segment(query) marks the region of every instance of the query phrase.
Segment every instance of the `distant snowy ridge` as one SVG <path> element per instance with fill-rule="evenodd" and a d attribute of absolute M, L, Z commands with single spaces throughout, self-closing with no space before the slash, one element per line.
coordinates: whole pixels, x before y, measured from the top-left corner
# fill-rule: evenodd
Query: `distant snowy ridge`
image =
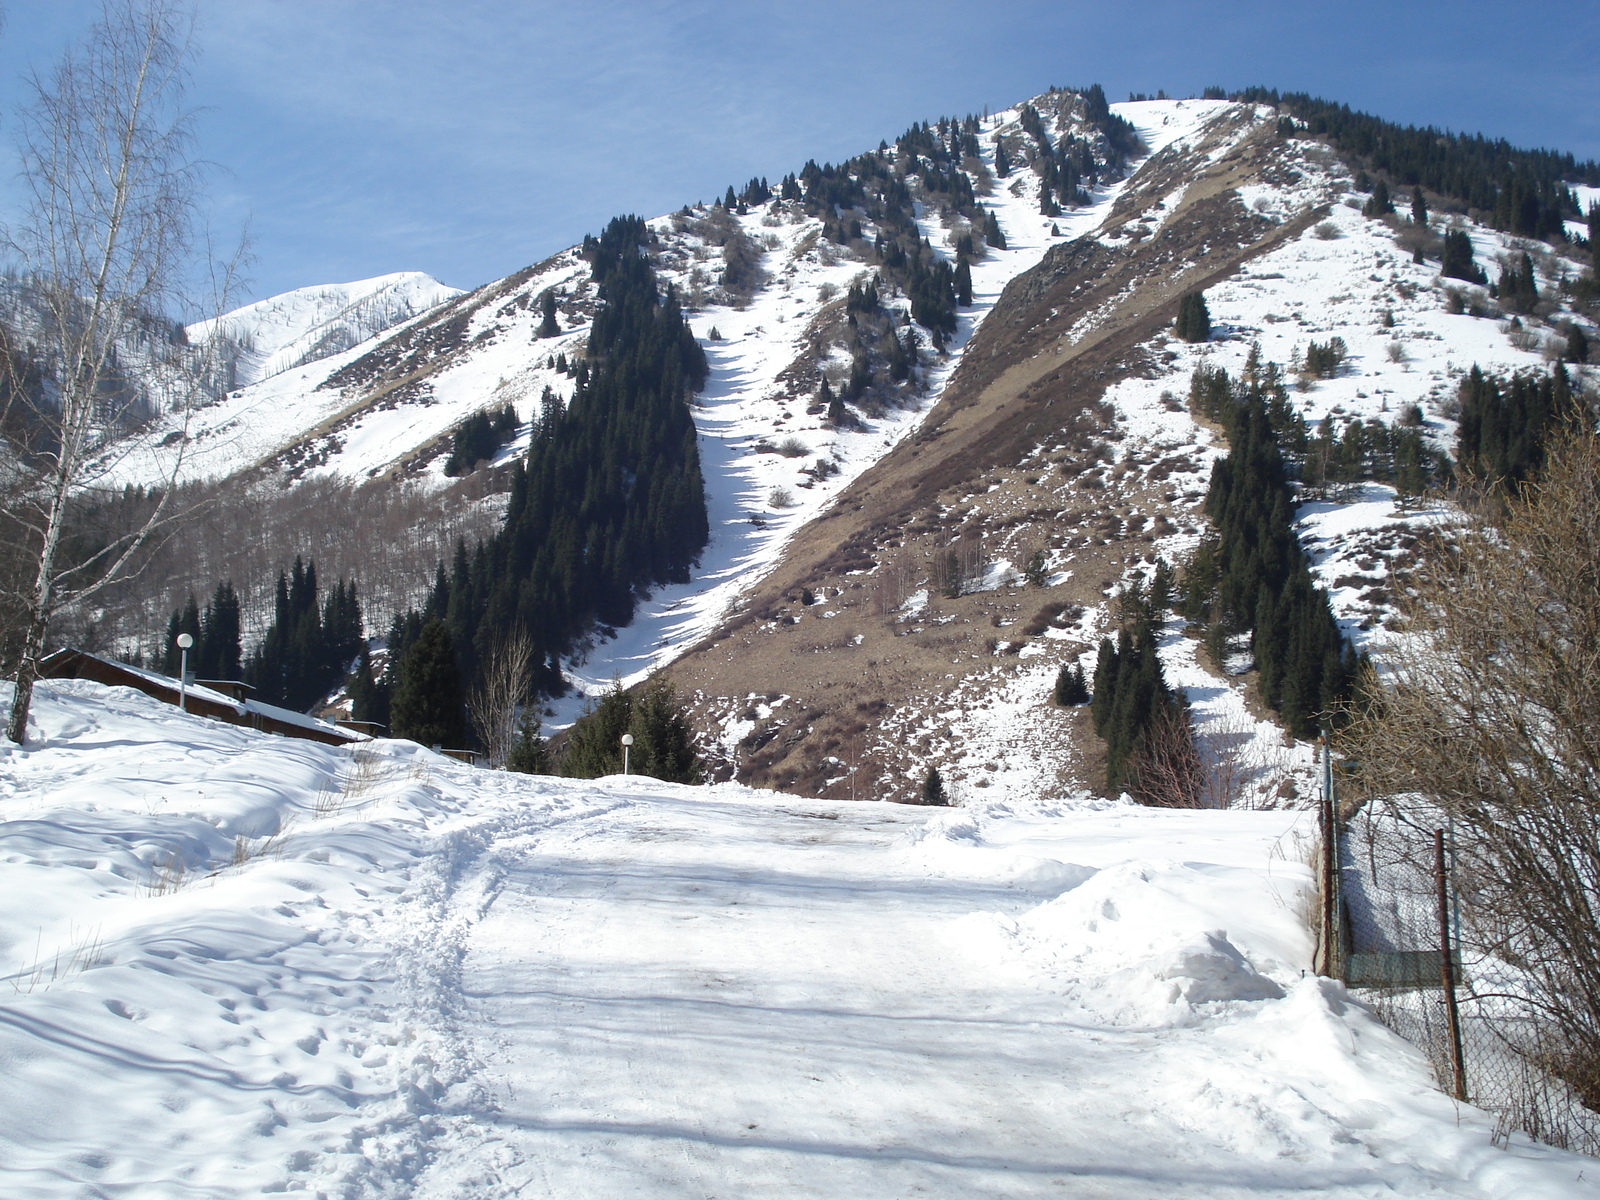
<path fill-rule="evenodd" d="M 242 387 L 345 351 L 462 293 L 421 272 L 398 272 L 350 283 L 319 285 L 301 288 L 246 305 L 220 317 L 190 325 L 185 331 L 192 342 L 203 341 L 219 330 L 238 347 L 231 386 Z"/>

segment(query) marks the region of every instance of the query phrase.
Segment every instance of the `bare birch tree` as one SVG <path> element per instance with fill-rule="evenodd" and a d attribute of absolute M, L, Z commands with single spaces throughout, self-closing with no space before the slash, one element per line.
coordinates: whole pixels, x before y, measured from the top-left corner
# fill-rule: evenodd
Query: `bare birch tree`
<path fill-rule="evenodd" d="M 3 460 L 8 479 L 6 532 L 19 544 L 25 568 L 11 585 L 20 628 L 15 692 L 6 732 L 14 743 L 25 739 L 32 692 L 51 623 L 68 606 L 85 604 L 129 571 L 141 546 L 172 527 L 172 485 L 182 464 L 186 434 L 163 439 L 158 498 L 136 527 L 76 537 L 73 523 L 97 498 L 123 486 L 116 469 L 139 445 L 138 431 L 157 411 L 186 411 L 208 381 L 204 348 L 188 348 L 166 312 L 184 304 L 190 274 L 200 266 L 197 209 L 201 173 L 185 104 L 191 20 L 164 0 L 106 0 L 99 21 L 82 46 L 67 53 L 52 72 L 28 79 L 32 98 L 17 123 L 25 203 L 5 242 L 21 271 L 8 312 Z M 220 312 L 233 269 L 206 264 Z"/>
<path fill-rule="evenodd" d="M 491 764 L 503 764 L 519 735 L 518 712 L 529 696 L 533 678 L 533 642 L 524 631 L 518 630 L 493 645 L 484 661 L 481 673 L 468 698 L 468 709 L 474 727 L 484 746 Z"/>

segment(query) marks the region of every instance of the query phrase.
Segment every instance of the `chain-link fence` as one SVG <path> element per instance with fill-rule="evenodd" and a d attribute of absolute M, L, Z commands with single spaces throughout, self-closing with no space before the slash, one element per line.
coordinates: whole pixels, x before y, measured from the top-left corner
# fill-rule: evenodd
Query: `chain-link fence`
<path fill-rule="evenodd" d="M 1551 1031 L 1538 1010 L 1526 976 L 1494 958 L 1462 952 L 1460 917 L 1451 885 L 1448 835 L 1365 811 L 1340 824 L 1331 821 L 1332 805 L 1325 801 L 1324 828 L 1336 829 L 1324 882 L 1334 901 L 1323 910 L 1336 922 L 1325 962 L 1392 1030 L 1424 1051 L 1443 1090 L 1496 1115 L 1498 1141 L 1518 1131 L 1554 1146 L 1600 1156 L 1600 1114 L 1585 1106 L 1564 1082 L 1541 1067 L 1560 1058 L 1546 1052 Z"/>

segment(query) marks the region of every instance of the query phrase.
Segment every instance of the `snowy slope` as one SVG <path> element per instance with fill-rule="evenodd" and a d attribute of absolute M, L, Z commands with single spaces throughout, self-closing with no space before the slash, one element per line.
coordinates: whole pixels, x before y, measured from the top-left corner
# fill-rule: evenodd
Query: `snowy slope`
<path fill-rule="evenodd" d="M 245 387 L 282 372 L 349 349 L 461 293 L 421 272 L 401 272 L 350 283 L 305 287 L 249 304 L 220 317 L 187 326 L 189 340 L 199 342 L 219 334 L 235 344 L 234 386 Z"/>
<path fill-rule="evenodd" d="M 1560 343 L 1550 326 L 1564 318 L 1587 324 L 1570 310 L 1521 328 L 1503 317 L 1470 315 L 1471 301 L 1494 313 L 1487 289 L 1440 277 L 1436 260 L 1418 264 L 1396 243 L 1403 229 L 1361 215 L 1364 200 L 1341 170 L 1317 165 L 1318 146 L 1304 142 L 1301 179 L 1294 187 L 1241 188 L 1239 202 L 1281 222 L 1312 205 L 1332 203 L 1326 220 L 1206 293 L 1215 331 L 1213 341 L 1195 347 L 1166 336 L 1150 347 L 1166 370 L 1116 385 L 1107 394 L 1127 435 L 1117 454 L 1124 461 L 1180 453 L 1196 465 L 1191 474 L 1171 476 L 1179 508 L 1197 512 L 1213 463 L 1227 448 L 1216 431 L 1161 402 L 1163 393 L 1185 398 L 1194 368 L 1203 364 L 1223 367 L 1237 379 L 1255 346 L 1263 359 L 1286 368 L 1312 342 L 1343 338 L 1350 355 L 1339 375 L 1290 394 L 1309 427 L 1331 418 L 1337 429 L 1350 421 L 1396 423 L 1411 404 L 1421 409 L 1427 439 L 1449 454 L 1455 451 L 1455 405 L 1459 383 L 1474 365 L 1487 372 L 1548 371 Z M 1391 567 L 1403 563 L 1409 540 L 1453 515 L 1441 501 L 1402 509 L 1389 486 L 1369 483 L 1342 501 L 1320 500 L 1300 506 L 1298 527 L 1319 583 L 1326 588 L 1346 636 L 1384 667 Z M 1309 778 L 1314 755 L 1311 745 L 1284 747 L 1274 726 L 1254 720 L 1237 689 L 1219 691 L 1215 674 L 1196 664 L 1196 646 L 1172 625 L 1164 658 L 1173 683 L 1186 687 L 1202 742 L 1233 746 L 1259 768 L 1267 794 L 1289 777 Z M 1456 216 L 1430 220 L 1436 231 L 1456 222 L 1470 234 L 1477 262 L 1495 280 L 1499 262 L 1528 249 L 1534 256 L 1541 290 L 1554 295 L 1559 277 L 1576 277 L 1586 269 L 1580 261 Z M 1162 542 L 1162 553 L 1178 562 L 1198 539 L 1180 532 Z M 1568 368 L 1579 385 L 1600 388 L 1600 369 Z M 1449 291 L 1466 294 L 1470 311 L 1448 312 Z"/>
<path fill-rule="evenodd" d="M 403 742 L 376 743 L 357 754 L 187 717 L 137 694 L 85 682 L 42 682 L 28 747 L 0 747 L 0 890 L 8 916 L 0 957 L 11 988 L 0 1008 L 8 1103 L 0 1108 L 0 1193 L 23 1200 L 99 1195 L 239 1197 L 285 1192 L 362 1197 L 987 1196 L 1209 1197 L 1426 1195 L 1476 1197 L 1593 1197 L 1592 1161 L 1515 1140 L 1496 1150 L 1492 1121 L 1435 1090 L 1422 1061 L 1331 983 L 1307 977 L 1308 830 L 1294 813 L 1155 812 L 1090 801 L 994 804 L 950 812 L 808 801 L 726 785 L 699 790 L 638 779 L 571 781 L 478 772 Z"/>
<path fill-rule="evenodd" d="M 1237 203 L 1279 224 L 1326 206 L 1327 217 L 1206 292 L 1214 332 L 1210 342 L 1191 346 L 1165 331 L 1142 346 L 1141 371 L 1106 390 L 1122 438 L 1115 442 L 1107 474 L 1126 474 L 1131 489 L 1154 463 L 1162 463 L 1162 481 L 1123 514 L 1128 522 L 1168 517 L 1180 528 L 1155 546 L 1170 562 L 1181 563 L 1208 524 L 1200 509 L 1214 462 L 1228 451 L 1219 430 L 1192 417 L 1183 404 L 1197 366 L 1222 367 L 1238 379 L 1254 348 L 1284 369 L 1312 342 L 1343 338 L 1350 355 L 1338 376 L 1289 393 L 1306 422 L 1399 421 L 1410 404 L 1421 408 L 1426 436 L 1438 449 L 1454 452 L 1454 405 L 1460 380 L 1475 365 L 1492 372 L 1547 371 L 1560 344 L 1552 324 L 1571 318 L 1596 333 L 1578 314 L 1558 310 L 1545 322 L 1514 326 L 1503 315 L 1472 316 L 1471 305 L 1495 313 L 1486 289 L 1439 276 L 1437 259 L 1417 264 L 1399 242 L 1406 226 L 1364 218 L 1349 172 L 1317 142 L 1290 141 L 1284 182 L 1239 188 Z M 1059 715 L 1046 701 L 1061 661 L 1057 645 L 1088 646 L 1080 661 L 1092 672 L 1096 641 L 1117 627 L 1113 595 L 1068 628 L 1052 629 L 1020 651 L 1021 669 L 977 663 L 932 695 L 911 697 L 886 719 L 874 745 L 883 754 L 938 729 L 959 728 L 959 738 L 934 737 L 931 756 L 948 779 L 975 778 L 1012 796 L 1039 798 L 1055 795 L 1062 772 L 1076 770 L 1062 742 Z M 1299 509 L 1300 534 L 1347 637 L 1383 665 L 1392 566 L 1403 564 L 1416 535 L 1453 516 L 1442 502 L 1402 509 L 1387 485 L 1370 484 L 1341 501 L 1320 499 Z M 1217 800 L 1256 804 L 1297 803 L 1309 794 L 1315 751 L 1309 743 L 1285 744 L 1281 729 L 1252 709 L 1244 690 L 1250 677 L 1225 678 L 1203 662 L 1197 644 L 1175 619 L 1164 630 L 1162 654 L 1168 681 L 1185 691 Z M 1495 280 L 1501 258 L 1532 252 L 1541 290 L 1554 296 L 1560 277 L 1575 278 L 1589 268 L 1583 261 L 1454 216 L 1432 216 L 1435 232 L 1457 223 L 1471 236 L 1477 262 Z M 990 589 L 1015 578 L 1021 559 L 1010 547 L 1033 536 L 1027 525 L 988 546 Z M 1112 106 L 1145 134 L 1197 102 L 1157 101 Z M 1087 497 L 1076 479 L 1056 482 L 1054 507 L 1110 509 L 1123 502 L 1102 492 Z M 1046 440 L 1020 466 L 1043 476 L 1055 445 Z M 1126 566 L 1117 586 L 1153 571 L 1154 556 Z M 1600 369 L 1569 368 L 1578 383 L 1600 389 Z M 1464 294 L 1468 311 L 1449 312 L 1451 290 Z M 1092 333 L 1097 314 L 1086 314 L 1075 336 Z M 1162 212 L 1150 209 L 1146 224 L 1158 225 Z M 1066 569 L 1071 559 L 1062 554 L 1051 565 Z M 1039 506 L 1035 488 L 1025 504 Z"/>
<path fill-rule="evenodd" d="M 1097 190 L 1089 205 L 1052 220 L 1039 215 L 1037 178 L 1022 166 L 980 198 L 1005 230 L 1009 246 L 973 263 L 974 299 L 946 356 L 923 352 L 921 395 L 870 416 L 860 430 L 827 429 L 795 378 L 846 369 L 838 346 L 816 347 L 817 334 L 849 285 L 870 273 L 867 264 L 818 238 L 821 222 L 776 201 L 732 219 L 761 246 L 765 284 L 737 303 L 710 287 L 692 319 L 713 371 L 696 409 L 713 538 L 691 583 L 663 589 L 643 603 L 633 624 L 567 664 L 578 689 L 552 713 L 552 725 L 567 724 L 590 694 L 669 662 L 717 626 L 782 556 L 796 532 L 921 423 L 1006 284 L 1039 263 L 1049 248 L 1084 236 L 1116 250 L 1154 233 L 1185 197 L 1187 178 L 1157 196 L 1135 191 L 1135 177 Z M 1312 341 L 1341 336 L 1352 353 L 1342 374 L 1295 396 L 1307 420 L 1397 419 L 1408 403 L 1420 404 L 1436 445 L 1452 448 L 1450 405 L 1459 375 L 1476 363 L 1488 369 L 1538 368 L 1555 345 L 1549 334 L 1446 310 L 1447 288 L 1487 301 L 1481 289 L 1437 278 L 1436 261 L 1415 265 L 1390 226 L 1363 218 L 1347 170 L 1318 142 L 1289 140 L 1281 154 L 1284 172 L 1238 190 L 1236 201 L 1257 216 L 1282 224 L 1327 207 L 1326 220 L 1208 291 L 1216 336 L 1198 348 L 1163 335 L 1147 345 L 1149 368 L 1106 394 L 1124 432 L 1112 468 L 1135 470 L 1146 460 L 1187 460 L 1170 479 L 1172 499 L 1131 519 L 1169 514 L 1189 529 L 1164 539 L 1159 549 L 1175 561 L 1192 546 L 1203 521 L 1196 509 L 1221 444 L 1215 432 L 1173 408 L 1201 361 L 1239 372 L 1254 345 L 1284 367 Z M 250 467 L 360 479 L 409 468 L 423 482 L 442 486 L 440 446 L 456 424 L 475 411 L 511 402 L 528 421 L 546 387 L 565 397 L 572 387 L 553 360 L 581 352 L 594 304 L 586 265 L 572 249 L 342 354 L 287 370 L 186 417 L 192 470 L 219 476 Z M 1036 753 L 1054 726 L 1036 708 L 1059 661 L 1032 645 L 1023 651 L 1024 679 L 977 670 L 954 683 L 951 708 L 973 721 L 962 755 L 970 764 L 1013 763 L 995 778 L 1033 795 L 1047 794 L 1061 765 Z M 1439 519 L 1438 511 L 1396 515 L 1387 489 L 1373 488 L 1359 504 L 1308 507 L 1304 531 L 1340 614 L 1359 645 L 1382 638 L 1380 586 L 1402 525 Z M 1275 113 L 1217 101 L 1177 100 L 1114 105 L 1149 146 L 1147 162 L 1192 146 L 1205 163 L 1221 162 L 1253 127 L 1275 127 Z M 1305 747 L 1280 754 L 1271 727 L 1253 719 L 1237 687 L 1223 689 L 1174 632 L 1169 670 L 1182 672 L 1202 725 L 1232 744 L 1246 727 L 1268 791 L 1309 765 Z M 694 231 L 703 210 L 651 220 L 657 272 L 688 298 L 718 269 L 718 249 Z M 1436 232 L 1455 220 L 1467 229 L 1491 278 L 1500 254 L 1519 253 L 1523 243 L 1459 218 L 1434 217 Z M 1020 106 L 985 119 L 979 141 L 990 166 L 995 132 L 1016 132 Z M 560 336 L 538 339 L 539 297 L 550 289 L 560 298 Z M 1534 246 L 1542 285 L 1584 269 Z M 1107 604 L 1072 630 L 1047 634 L 1092 642 L 1110 623 Z M 1005 543 L 995 546 L 990 575 L 1000 581 L 1021 562 Z M 949 255 L 955 231 L 930 218 L 922 226 L 932 245 Z M 1070 337 L 1094 336 L 1101 314 L 1085 313 Z M 362 373 L 386 354 L 397 364 L 385 374 Z M 501 454 L 505 462 L 524 449 L 526 432 Z M 1136 193 L 1144 209 L 1131 213 L 1117 203 Z M 927 713 L 916 707 L 903 719 L 924 724 Z M 170 450 L 157 445 L 143 473 Z M 1062 492 L 1063 510 L 1085 500 Z M 776 452 L 790 438 L 795 458 Z M 818 461 L 837 473 L 819 479 Z"/>
<path fill-rule="evenodd" d="M 923 351 L 924 388 L 912 403 L 868 418 L 860 430 L 826 430 L 791 377 L 817 365 L 811 337 L 851 284 L 871 273 L 867 263 L 819 239 L 822 221 L 775 201 L 733 219 L 761 247 L 765 282 L 747 302 L 708 291 L 692 322 L 710 358 L 712 376 L 695 409 L 713 536 L 693 583 L 656 594 L 624 635 L 572 666 L 580 691 L 563 712 L 619 676 L 631 682 L 711 629 L 745 588 L 775 563 L 792 533 L 920 423 L 959 361 L 962 348 L 1011 280 L 1038 263 L 1048 248 L 1096 229 L 1121 191 L 1117 184 L 1097 189 L 1090 205 L 1052 220 L 1039 216 L 1037 178 L 1019 169 L 982 199 L 1004 229 L 1009 249 L 991 251 L 972 265 L 974 297 L 945 356 Z M 381 475 L 442 438 L 471 413 L 510 402 L 529 421 L 546 387 L 565 398 L 573 385 L 552 363 L 582 350 L 594 304 L 586 262 L 571 249 L 344 353 L 284 370 L 201 410 L 169 416 L 168 427 L 126 467 L 132 479 L 156 479 L 184 436 L 190 477 L 218 477 L 257 467 L 357 479 Z M 717 250 L 673 215 L 648 223 L 659 240 L 657 274 L 689 297 L 716 263 Z M 1234 107 L 1214 101 L 1179 101 L 1136 121 L 1152 152 L 1194 133 Z M 394 348 L 421 341 L 429 329 L 441 332 L 446 349 L 402 360 L 413 369 L 400 384 L 341 381 Z M 980 141 L 992 166 L 992 136 L 1017 132 L 1020 106 L 985 118 Z M 539 296 L 548 289 L 560 296 L 560 336 L 538 339 Z M 922 230 L 938 251 L 953 259 L 956 233 L 930 216 Z M 820 368 L 835 375 L 849 367 L 836 347 L 824 353 Z M 442 486 L 441 459 L 434 457 L 419 477 Z M 806 448 L 793 459 L 774 452 L 789 437 Z M 504 462 L 526 448 L 526 432 L 501 454 Z M 832 464 L 828 479 L 808 474 L 820 458 Z M 770 503 L 775 487 L 789 492 L 789 505 Z M 905 310 L 910 301 L 895 295 L 886 306 Z"/>
<path fill-rule="evenodd" d="M 594 301 L 586 264 L 571 248 L 536 266 L 481 289 L 436 314 L 435 326 L 449 325 L 446 350 L 417 363 L 424 378 L 397 388 L 342 383 L 341 369 L 383 354 L 367 345 L 296 367 L 288 349 L 272 360 L 276 373 L 197 412 L 173 414 L 153 444 L 124 468 L 130 480 L 158 479 L 179 435 L 188 438 L 186 473 L 191 477 L 220 477 L 261 465 L 359 479 L 382 474 L 438 440 L 473 412 L 511 402 L 528 421 L 545 387 L 570 395 L 571 381 L 553 369 L 552 360 L 582 349 Z M 741 230 L 762 245 L 765 282 L 746 305 L 709 289 L 694 323 L 712 361 L 713 376 L 697 419 L 705 439 L 702 450 L 715 526 L 759 511 L 781 532 L 809 516 L 920 419 L 921 408 L 889 415 L 853 437 L 823 438 L 781 374 L 808 356 L 806 332 L 869 267 L 851 254 L 818 239 L 823 222 L 774 201 L 736 219 Z M 1102 189 L 1092 206 L 1051 223 L 1038 215 L 1036 181 L 1019 173 L 998 183 L 984 204 L 997 212 L 1011 248 L 991 253 L 973 266 L 975 306 L 963 313 L 957 351 L 1010 280 L 1037 263 L 1047 247 L 1095 227 L 1116 189 Z M 835 449 L 843 473 L 796 494 L 801 503 L 783 514 L 767 512 L 766 497 L 778 482 L 795 491 L 798 466 L 738 462 L 762 436 L 776 442 L 790 433 L 815 443 L 814 453 Z M 717 248 L 670 216 L 648 222 L 660 241 L 656 271 L 686 297 L 700 292 L 699 279 L 716 271 Z M 1178 102 L 1143 129 L 1154 150 L 1229 107 L 1214 101 Z M 561 296 L 561 336 L 539 339 L 537 298 L 548 289 Z M 935 399 L 957 358 L 928 358 L 926 396 Z M 985 119 L 985 155 L 992 159 L 991 134 L 1016 129 L 1019 106 Z M 923 229 L 937 249 L 953 259 L 953 232 L 930 218 Z M 398 345 L 423 325 L 413 320 L 378 338 L 377 346 Z M 290 306 L 286 329 L 294 328 L 311 296 Z M 247 333 L 267 317 L 257 314 L 241 324 Z M 443 483 L 436 460 L 424 477 Z M 507 457 L 525 447 L 525 440 L 507 448 Z M 744 442 L 736 453 L 718 447 Z"/>
<path fill-rule="evenodd" d="M 640 607 L 633 623 L 570 671 L 579 690 L 556 707 L 558 726 L 574 717 L 585 696 L 601 691 L 617 678 L 630 685 L 711 631 L 750 586 L 778 561 L 795 530 L 827 509 L 834 496 L 920 424 L 960 361 L 963 350 L 1008 283 L 1040 262 L 1046 250 L 1098 229 L 1126 185 L 1126 180 L 1095 189 L 1089 204 L 1053 219 L 1040 216 L 1037 178 L 1019 169 L 981 200 L 996 215 L 1008 244 L 972 264 L 973 305 L 958 312 L 958 328 L 945 356 L 929 360 L 925 403 L 869 422 L 863 431 L 825 429 L 819 417 L 784 399 L 778 373 L 802 352 L 818 289 L 828 284 L 840 292 L 866 269 L 848 258 L 830 265 L 799 249 L 814 241 L 819 222 L 807 218 L 779 227 L 765 263 L 776 279 L 743 310 L 715 305 L 694 321 L 697 333 L 716 328 L 724 340 L 705 343 L 714 370 L 696 415 L 713 532 L 712 544 L 690 584 L 663 589 Z M 1152 154 L 1196 133 L 1234 106 L 1215 101 L 1176 101 L 1147 114 L 1141 106 L 1113 106 L 1134 122 Z M 992 135 L 1016 131 L 1021 105 L 984 118 L 980 140 L 987 165 L 993 166 Z M 809 449 L 804 460 L 759 453 L 760 445 L 794 437 Z M 953 260 L 952 235 L 936 221 L 924 221 L 924 236 Z M 800 473 L 816 457 L 829 457 L 840 469 L 836 476 L 815 482 Z M 786 489 L 794 503 L 776 510 L 766 502 L 774 488 Z M 752 233 L 774 235 L 757 214 L 742 219 Z M 906 310 L 909 302 L 899 297 L 888 304 Z"/>

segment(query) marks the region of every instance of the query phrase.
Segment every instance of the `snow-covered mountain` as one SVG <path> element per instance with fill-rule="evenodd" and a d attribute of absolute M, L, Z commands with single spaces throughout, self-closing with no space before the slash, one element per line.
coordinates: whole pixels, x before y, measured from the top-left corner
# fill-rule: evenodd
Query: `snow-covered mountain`
<path fill-rule="evenodd" d="M 1029 145 L 1086 133 L 1077 96 L 1054 91 L 980 120 L 973 168 L 981 210 L 999 224 L 1006 246 L 975 241 L 971 297 L 942 353 L 922 348 L 918 386 L 893 393 L 841 426 L 815 402 L 821 380 L 839 385 L 851 372 L 846 292 L 877 274 L 865 250 L 877 228 L 863 209 L 857 248 L 826 235 L 829 219 L 776 196 L 745 211 L 696 207 L 650 220 L 652 266 L 686 304 L 713 371 L 694 408 L 713 536 L 691 581 L 648 596 L 632 624 L 565 664 L 578 692 L 557 708 L 555 725 L 571 719 L 586 695 L 672 662 L 727 770 L 789 788 L 845 795 L 871 762 L 875 787 L 905 790 L 928 761 L 940 762 L 960 795 L 994 785 L 1038 796 L 1084 780 L 1093 743 L 1044 700 L 1057 667 L 1085 656 L 1113 621 L 1112 595 L 1161 557 L 1179 562 L 1206 526 L 1198 506 L 1223 440 L 1183 402 L 1197 365 L 1241 371 L 1255 348 L 1287 373 L 1313 343 L 1343 342 L 1340 370 L 1295 392 L 1296 411 L 1310 424 L 1396 423 L 1415 406 L 1431 445 L 1453 448 L 1455 387 L 1466 370 L 1543 369 L 1560 347 L 1558 321 L 1589 319 L 1561 309 L 1532 324 L 1500 315 L 1484 288 L 1440 276 L 1438 259 L 1413 262 L 1412 242 L 1458 228 L 1487 270 L 1531 248 L 1543 289 L 1588 270 L 1583 252 L 1524 242 L 1447 208 L 1421 229 L 1364 216 L 1354 172 L 1324 141 L 1283 128 L 1273 107 L 1213 100 L 1142 101 L 1111 106 L 1144 144 L 1123 173 L 1105 173 L 1078 205 L 1049 217 Z M 471 413 L 512 404 L 525 426 L 496 461 L 520 454 L 543 393 L 572 394 L 562 364 L 582 354 L 596 299 L 586 262 L 578 247 L 451 300 L 347 351 L 284 370 L 199 411 L 171 415 L 143 468 L 151 479 L 174 436 L 188 438 L 191 470 L 218 478 L 249 470 L 282 480 L 403 478 L 439 489 L 450 432 Z M 1349 636 L 1365 648 L 1383 635 L 1383 573 L 1438 510 L 1396 509 L 1393 490 L 1376 485 L 1302 510 L 1303 535 Z M 1168 635 L 1168 675 L 1188 690 L 1202 739 L 1242 754 L 1256 799 L 1287 798 L 1304 785 L 1311 757 L 1250 708 L 1242 680 L 1219 680 L 1175 626 Z M 1170 321 L 1180 294 L 1205 289 L 1215 333 L 1199 346 L 1174 339 Z M 929 594 L 931 563 L 959 538 L 974 581 L 952 602 Z M 918 208 L 921 234 L 948 260 L 972 228 L 929 201 Z M 723 286 L 725 247 L 736 238 L 751 249 L 759 272 L 742 290 Z M 1038 597 L 1018 580 L 1033 551 L 1045 553 L 1051 583 Z M 889 288 L 880 304 L 903 322 L 911 299 Z M 545 294 L 556 299 L 556 333 L 541 337 Z M 997 144 L 1014 164 L 1002 177 Z"/>
<path fill-rule="evenodd" d="M 246 387 L 292 368 L 302 366 L 347 350 L 462 293 L 420 272 L 401 272 L 349 283 L 303 287 L 240 307 L 220 317 L 186 326 L 190 341 L 203 341 L 219 335 L 232 344 L 232 386 Z"/>

